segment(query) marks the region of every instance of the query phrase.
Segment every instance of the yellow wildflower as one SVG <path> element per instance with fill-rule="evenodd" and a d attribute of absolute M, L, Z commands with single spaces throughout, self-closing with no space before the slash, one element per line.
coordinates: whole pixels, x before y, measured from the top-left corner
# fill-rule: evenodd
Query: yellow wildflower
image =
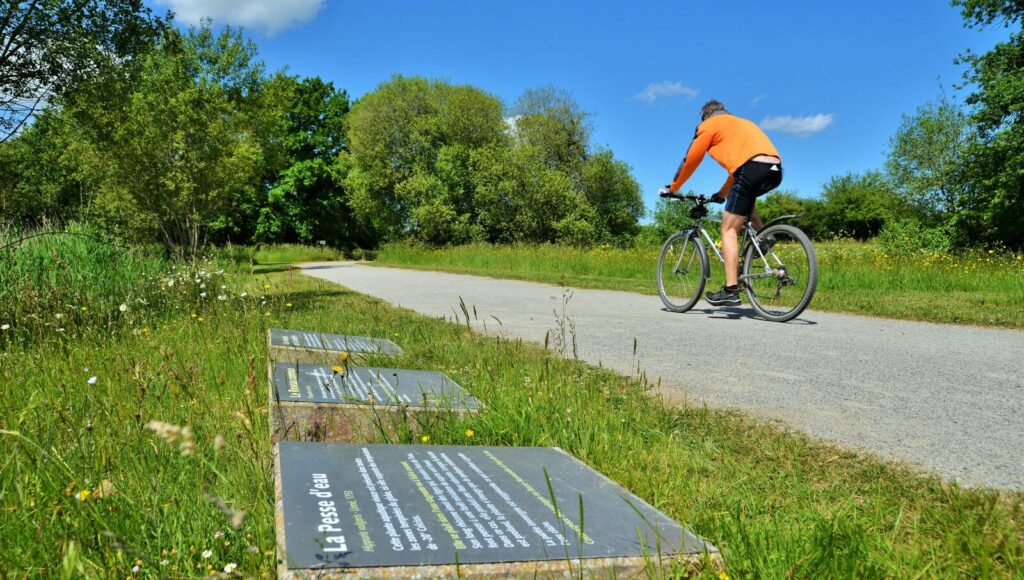
<path fill-rule="evenodd" d="M 342 363 L 346 363 L 349 359 L 349 354 L 347 351 L 343 351 L 338 354 L 338 358 Z"/>
<path fill-rule="evenodd" d="M 77 495 L 79 501 L 83 501 L 87 500 L 90 496 L 91 495 L 91 491 L 87 489 L 82 489 L 84 490 L 79 491 Z"/>
<path fill-rule="evenodd" d="M 471 438 L 474 436 L 474 431 L 471 429 L 467 429 L 465 432 L 466 437 Z"/>
<path fill-rule="evenodd" d="M 341 366 L 335 365 L 333 367 L 332 365 L 332 370 L 335 374 L 342 375 L 344 374 L 344 370 Z"/>
<path fill-rule="evenodd" d="M 424 443 L 428 443 L 430 440 L 430 436 L 428 435 L 425 435 L 421 436 L 421 442 Z"/>
<path fill-rule="evenodd" d="M 286 308 L 291 308 L 293 306 L 292 303 L 286 303 Z"/>

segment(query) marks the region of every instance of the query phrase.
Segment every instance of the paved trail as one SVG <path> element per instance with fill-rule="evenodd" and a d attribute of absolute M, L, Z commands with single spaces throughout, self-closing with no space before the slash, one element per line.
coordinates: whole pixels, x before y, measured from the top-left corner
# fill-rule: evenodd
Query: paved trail
<path fill-rule="evenodd" d="M 666 394 L 716 406 L 736 408 L 783 421 L 820 438 L 922 465 L 962 484 L 1024 490 L 1024 332 L 888 320 L 808 311 L 800 319 L 784 325 L 761 321 L 748 308 L 716 309 L 702 302 L 687 314 L 666 313 L 657 297 L 624 292 L 575 289 L 567 307 L 568 318 L 575 323 L 579 357 L 631 375 L 639 366 L 653 382 L 660 378 Z M 555 309 L 562 310 L 563 288 L 544 284 L 343 263 L 308 265 L 305 272 L 428 315 L 452 318 L 459 311 L 459 297 L 478 312 L 480 330 L 499 331 L 509 336 L 540 342 L 556 327 Z"/>

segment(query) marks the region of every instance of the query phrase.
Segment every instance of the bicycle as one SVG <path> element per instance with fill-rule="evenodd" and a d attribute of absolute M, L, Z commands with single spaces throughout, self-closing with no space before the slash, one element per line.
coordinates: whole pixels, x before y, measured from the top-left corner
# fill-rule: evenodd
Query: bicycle
<path fill-rule="evenodd" d="M 796 217 L 792 215 L 778 217 L 766 223 L 759 233 L 747 219 L 740 242 L 740 269 L 738 278 L 752 307 L 762 317 L 770 321 L 785 322 L 799 316 L 810 302 L 816 289 L 818 266 L 815 251 L 807 235 L 795 226 L 783 223 Z M 713 249 L 720 262 L 724 263 L 724 257 L 703 225 L 704 220 L 720 223 L 719 219 L 708 217 L 711 198 L 700 195 L 684 195 L 665 193 L 662 197 L 695 202 L 689 214 L 694 221 L 690 227 L 676 232 L 665 241 L 658 258 L 657 274 L 659 294 L 667 309 L 673 312 L 687 312 L 700 300 L 710 274 L 709 256 L 703 240 Z"/>

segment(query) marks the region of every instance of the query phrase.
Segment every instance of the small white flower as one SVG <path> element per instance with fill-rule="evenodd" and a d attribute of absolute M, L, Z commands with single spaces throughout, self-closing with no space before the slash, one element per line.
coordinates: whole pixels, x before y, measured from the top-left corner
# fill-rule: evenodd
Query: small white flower
<path fill-rule="evenodd" d="M 212 550 L 207 550 L 203 551 L 201 555 L 203 559 L 209 559 L 212 555 Z"/>
<path fill-rule="evenodd" d="M 119 307 L 119 311 L 123 313 L 126 312 L 127 312 L 128 308 L 127 304 L 122 303 Z"/>
<path fill-rule="evenodd" d="M 205 289 L 206 287 L 205 283 L 201 284 L 200 285 L 200 289 Z"/>
<path fill-rule="evenodd" d="M 226 285 L 222 285 L 221 284 L 220 289 L 225 290 L 227 288 Z"/>
<path fill-rule="evenodd" d="M 242 292 L 240 295 L 241 298 L 243 298 L 247 297 L 247 292 Z"/>
<path fill-rule="evenodd" d="M 200 292 L 200 297 L 203 298 L 205 298 L 207 294 L 205 293 L 207 292 L 202 292 L 201 294 Z"/>
<path fill-rule="evenodd" d="M 98 380 L 97 376 L 92 376 L 87 380 L 87 384 L 93 385 L 96 384 L 97 380 Z"/>
<path fill-rule="evenodd" d="M 6 324 L 0 325 L 0 330 L 7 330 L 11 328 L 10 324 Z"/>
<path fill-rule="evenodd" d="M 61 333 L 65 332 L 65 330 L 62 326 L 61 328 L 57 328 L 56 331 Z"/>
<path fill-rule="evenodd" d="M 133 573 L 138 573 L 140 569 L 140 565 L 136 565 L 131 568 L 131 569 Z"/>
<path fill-rule="evenodd" d="M 57 313 L 55 316 L 57 320 L 63 319 L 64 315 L 61 313 Z"/>
<path fill-rule="evenodd" d="M 218 295 L 218 297 L 217 297 L 219 301 L 223 301 L 227 300 L 227 296 L 225 295 Z"/>
<path fill-rule="evenodd" d="M 237 568 L 237 564 L 232 562 L 226 565 L 223 570 L 224 572 L 229 574 L 231 573 Z"/>
<path fill-rule="evenodd" d="M 216 531 L 213 538 L 218 539 L 224 536 L 224 532 L 221 530 Z"/>
<path fill-rule="evenodd" d="M 162 566 L 166 566 L 169 562 L 169 560 L 165 559 L 163 559 L 158 563 Z"/>

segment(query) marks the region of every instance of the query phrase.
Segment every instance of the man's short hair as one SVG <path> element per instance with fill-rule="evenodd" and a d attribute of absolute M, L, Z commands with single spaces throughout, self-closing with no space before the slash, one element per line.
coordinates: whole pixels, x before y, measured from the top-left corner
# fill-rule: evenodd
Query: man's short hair
<path fill-rule="evenodd" d="M 713 114 L 717 112 L 727 112 L 723 103 L 717 100 L 711 100 L 704 104 L 701 110 L 701 120 L 704 121 Z"/>

